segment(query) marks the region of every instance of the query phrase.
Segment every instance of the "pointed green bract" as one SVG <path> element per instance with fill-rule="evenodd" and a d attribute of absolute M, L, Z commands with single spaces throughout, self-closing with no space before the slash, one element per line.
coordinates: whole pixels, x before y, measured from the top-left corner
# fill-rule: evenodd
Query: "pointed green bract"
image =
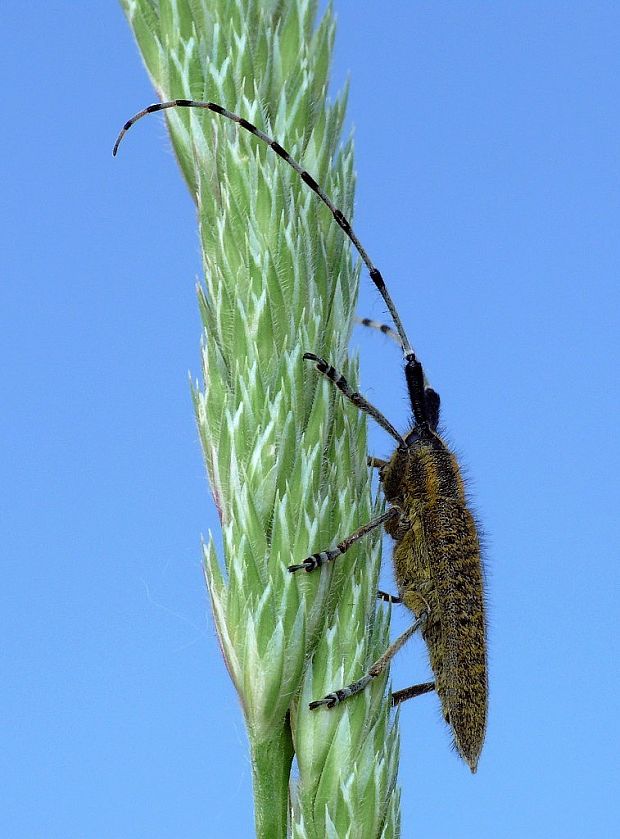
<path fill-rule="evenodd" d="M 223 655 L 241 701 L 248 730 L 253 770 L 257 835 L 263 837 L 393 837 L 399 834 L 399 795 L 396 786 L 398 738 L 384 679 L 334 710 L 308 711 L 308 702 L 359 677 L 388 646 L 388 614 L 375 606 L 381 534 L 369 535 L 337 561 L 312 574 L 289 574 L 287 566 L 333 544 L 376 515 L 366 463 L 366 419 L 301 357 L 306 350 L 322 355 L 356 384 L 358 363 L 346 356 L 360 273 L 352 261 L 348 241 L 329 213 L 289 166 L 251 135 L 213 113 L 182 108 L 166 112 L 174 150 L 198 210 L 205 280 L 197 295 L 204 328 L 202 351 L 203 381 L 191 389 L 212 492 L 222 525 L 221 541 L 211 537 L 204 549 L 204 569 Z M 351 141 L 340 147 L 346 92 L 328 104 L 327 91 L 335 22 L 330 8 L 316 23 L 316 2 L 304 0 L 122 0 L 158 97 L 208 99 L 236 112 L 278 140 L 316 178 L 350 219 L 354 184 Z M 293 752 L 298 764 L 289 787 Z"/>

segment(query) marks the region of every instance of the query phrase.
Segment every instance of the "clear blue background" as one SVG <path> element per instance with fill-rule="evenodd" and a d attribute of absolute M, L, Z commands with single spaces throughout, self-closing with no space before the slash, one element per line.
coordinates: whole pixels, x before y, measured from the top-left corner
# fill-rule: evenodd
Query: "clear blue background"
<path fill-rule="evenodd" d="M 414 342 L 443 398 L 445 424 L 470 473 L 476 506 L 488 534 L 491 712 L 486 746 L 475 778 L 452 753 L 434 696 L 402 707 L 403 836 L 488 838 L 612 836 L 618 828 L 618 353 L 620 8 L 616 2 L 355 3 L 336 0 L 339 25 L 333 77 L 336 87 L 351 75 L 350 124 L 355 126 L 358 177 L 357 230 L 386 276 Z M 154 99 L 127 24 L 114 2 L 14 4 L 3 12 L 3 86 L 1 272 L 2 445 L 1 722 L 0 835 L 12 837 L 245 837 L 253 835 L 249 760 L 241 713 L 220 657 L 201 575 L 199 535 L 217 524 L 201 460 L 186 372 L 199 373 L 199 322 L 193 284 L 201 269 L 193 206 L 175 166 L 162 122 L 155 117 L 136 128 L 115 162 L 110 151 L 117 130 L 129 115 Z M 381 336 L 357 330 L 353 341 L 362 345 L 364 390 L 403 428 L 409 416 L 396 348 Z M 392 675 L 399 688 L 427 675 L 420 642 L 402 651 Z M 384 318 L 384 308 L 364 274 L 360 314 Z M 375 455 L 389 451 L 389 438 L 372 431 Z"/>

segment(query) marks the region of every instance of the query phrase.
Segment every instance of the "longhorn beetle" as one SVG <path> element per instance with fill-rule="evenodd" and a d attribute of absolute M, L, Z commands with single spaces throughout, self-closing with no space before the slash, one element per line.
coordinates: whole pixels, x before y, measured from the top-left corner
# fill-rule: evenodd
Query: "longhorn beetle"
<path fill-rule="evenodd" d="M 426 382 L 423 368 L 411 346 L 379 269 L 373 264 L 348 221 L 312 176 L 277 142 L 247 120 L 213 102 L 178 99 L 148 106 L 125 123 L 113 147 L 114 156 L 125 133 L 136 121 L 151 113 L 177 107 L 206 109 L 232 121 L 261 140 L 296 171 L 301 179 L 326 205 L 363 260 L 390 313 L 404 356 L 404 372 L 413 414 L 413 426 L 402 436 L 384 415 L 355 390 L 329 362 L 308 351 L 303 356 L 351 402 L 374 419 L 396 442 L 396 449 L 388 461 L 370 458 L 368 464 L 379 469 L 379 477 L 389 509 L 339 542 L 335 547 L 318 552 L 289 567 L 289 572 L 305 571 L 310 573 L 345 553 L 351 545 L 382 524 L 395 541 L 393 558 L 398 597 L 379 592 L 381 599 L 405 605 L 415 616 L 415 622 L 398 637 L 359 680 L 309 704 L 311 708 L 332 707 L 363 690 L 375 678 L 384 672 L 394 655 L 413 634 L 420 631 L 428 649 L 434 680 L 393 693 L 393 705 L 435 689 L 439 695 L 445 720 L 450 725 L 457 751 L 475 773 L 484 738 L 487 712 L 487 681 L 483 579 L 480 542 L 474 518 L 468 507 L 458 461 L 438 433 L 440 397 Z M 381 327 L 368 321 L 366 325 Z"/>

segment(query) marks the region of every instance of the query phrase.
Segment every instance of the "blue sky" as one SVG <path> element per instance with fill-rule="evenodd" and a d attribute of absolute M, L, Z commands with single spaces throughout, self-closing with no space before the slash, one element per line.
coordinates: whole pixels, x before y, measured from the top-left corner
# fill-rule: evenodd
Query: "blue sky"
<path fill-rule="evenodd" d="M 475 777 L 453 756 L 434 696 L 409 703 L 402 712 L 403 835 L 427 839 L 610 836 L 618 826 L 618 441 L 618 352 L 620 9 L 617 3 L 501 2 L 360 4 L 335 0 L 339 22 L 333 79 L 338 88 L 350 73 L 349 125 L 355 127 L 357 172 L 356 229 L 385 276 L 434 385 L 443 397 L 444 423 L 469 472 L 476 508 L 487 533 L 490 627 L 491 711 L 487 743 Z M 4 13 L 3 74 L 1 312 L 3 478 L 0 487 L 3 557 L 0 617 L 2 638 L 0 717 L 6 726 L 0 757 L 0 832 L 6 837 L 243 837 L 252 835 L 250 768 L 241 714 L 218 651 L 200 569 L 200 535 L 217 523 L 203 468 L 187 383 L 188 368 L 198 374 L 200 330 L 193 285 L 201 270 L 193 206 L 174 164 L 162 122 L 155 118 L 136 129 L 118 161 L 110 149 L 122 121 L 154 98 L 124 17 L 114 2 L 15 5 Z M 364 390 L 398 426 L 409 419 L 397 350 L 383 337 L 358 331 Z M 428 673 L 421 644 L 409 644 L 393 667 L 393 685 L 403 687 Z M 384 319 L 382 303 L 363 274 L 360 314 Z M 389 440 L 373 430 L 373 453 L 389 452 Z"/>

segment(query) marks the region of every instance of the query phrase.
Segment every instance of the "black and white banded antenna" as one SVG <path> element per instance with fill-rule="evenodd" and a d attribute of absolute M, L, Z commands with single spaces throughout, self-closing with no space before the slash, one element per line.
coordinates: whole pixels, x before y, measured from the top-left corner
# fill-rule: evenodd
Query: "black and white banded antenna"
<path fill-rule="evenodd" d="M 397 332 L 388 325 L 384 323 L 368 318 L 361 318 L 355 315 L 354 321 L 363 326 L 377 330 L 388 337 L 398 345 L 402 350 L 402 342 Z"/>
<path fill-rule="evenodd" d="M 397 332 L 388 325 L 388 324 L 368 318 L 362 318 L 355 316 L 353 321 L 365 327 L 377 330 L 388 337 L 402 349 L 402 342 Z M 429 388 L 430 384 L 424 370 L 424 384 L 425 388 Z"/>
<path fill-rule="evenodd" d="M 138 121 L 149 114 L 172 108 L 197 108 L 211 111 L 235 123 L 252 134 L 268 146 L 297 172 L 302 181 L 310 188 L 329 209 L 334 219 L 352 243 L 368 269 L 372 280 L 385 302 L 395 327 L 403 352 L 406 368 L 411 368 L 412 363 L 417 363 L 417 359 L 408 339 L 399 315 L 388 291 L 381 273 L 371 260 L 354 231 L 349 221 L 315 180 L 279 143 L 253 124 L 242 117 L 213 102 L 184 99 L 175 99 L 170 101 L 152 104 L 137 113 L 125 123 L 118 136 L 113 148 L 113 155 L 116 156 L 120 144 L 127 131 Z"/>

